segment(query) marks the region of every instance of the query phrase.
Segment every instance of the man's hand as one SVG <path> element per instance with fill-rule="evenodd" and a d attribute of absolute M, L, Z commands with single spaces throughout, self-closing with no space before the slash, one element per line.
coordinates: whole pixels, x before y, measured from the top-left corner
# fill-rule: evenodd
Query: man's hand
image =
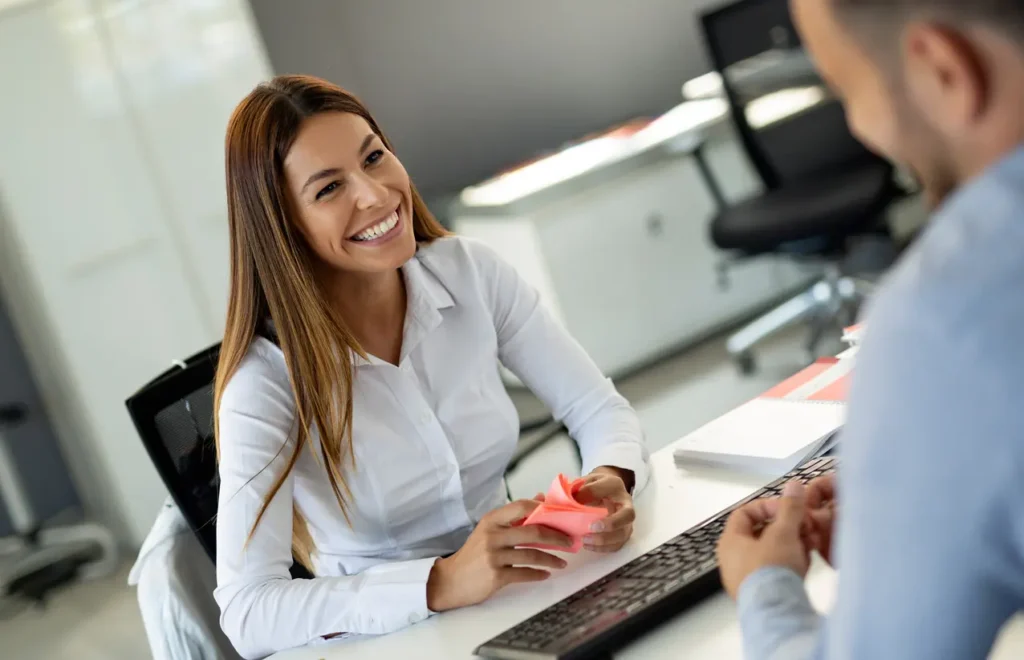
<path fill-rule="evenodd" d="M 748 576 L 762 568 L 773 566 L 789 568 L 802 577 L 806 576 L 810 562 L 810 547 L 807 542 L 808 530 L 805 523 L 806 507 L 806 490 L 799 482 L 788 482 L 781 498 L 756 500 L 735 511 L 728 520 L 717 548 L 720 573 L 725 590 L 731 597 L 736 598 L 739 588 Z"/>
<path fill-rule="evenodd" d="M 584 537 L 584 547 L 591 551 L 607 553 L 614 552 L 622 548 L 632 535 L 635 516 L 632 497 L 629 492 L 626 481 L 632 479 L 632 473 L 611 467 L 598 467 L 585 478 L 586 483 L 576 494 L 576 499 L 582 504 L 607 508 L 610 516 L 594 523 L 591 528 L 592 533 Z"/>
<path fill-rule="evenodd" d="M 805 524 L 806 540 L 809 546 L 820 554 L 828 563 L 832 565 L 832 557 L 833 535 L 837 517 L 837 507 L 834 475 L 828 475 L 814 480 L 808 486 L 806 498 L 807 520 Z"/>

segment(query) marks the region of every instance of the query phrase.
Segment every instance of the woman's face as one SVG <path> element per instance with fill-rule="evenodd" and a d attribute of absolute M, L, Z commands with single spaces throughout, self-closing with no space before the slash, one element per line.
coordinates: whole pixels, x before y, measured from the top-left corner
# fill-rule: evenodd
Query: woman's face
<path fill-rule="evenodd" d="M 394 270 L 410 259 L 415 252 L 410 181 L 404 168 L 362 117 L 343 112 L 329 112 L 319 114 L 305 120 L 295 141 L 284 161 L 285 173 L 296 211 L 300 229 L 317 255 L 328 265 L 347 272 L 369 274 Z"/>

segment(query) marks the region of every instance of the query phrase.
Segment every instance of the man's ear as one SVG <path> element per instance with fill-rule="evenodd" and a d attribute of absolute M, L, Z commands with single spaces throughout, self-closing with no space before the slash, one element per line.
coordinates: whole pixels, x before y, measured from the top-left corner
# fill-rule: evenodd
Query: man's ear
<path fill-rule="evenodd" d="M 986 111 L 989 93 L 989 83 L 977 52 L 961 34 L 944 26 L 923 22 L 910 22 L 903 32 L 902 51 L 904 77 L 911 100 L 924 117 L 939 131 L 951 137 L 958 137 L 971 128 Z"/>

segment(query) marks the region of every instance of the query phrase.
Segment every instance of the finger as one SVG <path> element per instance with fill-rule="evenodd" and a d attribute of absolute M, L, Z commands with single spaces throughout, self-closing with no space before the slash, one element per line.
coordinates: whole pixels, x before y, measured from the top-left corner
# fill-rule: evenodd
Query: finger
<path fill-rule="evenodd" d="M 597 502 L 606 498 L 614 499 L 618 496 L 624 496 L 628 497 L 628 493 L 622 480 L 614 477 L 603 475 L 599 475 L 595 480 L 584 485 L 580 489 L 575 495 L 576 500 L 581 503 L 586 504 Z"/>
<path fill-rule="evenodd" d="M 807 490 L 807 507 L 814 509 L 819 508 L 828 502 L 835 500 L 835 484 L 834 475 L 829 475 L 815 479 L 809 483 Z"/>
<path fill-rule="evenodd" d="M 510 548 L 518 546 L 536 544 L 570 548 L 573 544 L 572 538 L 565 534 L 552 528 L 541 525 L 526 525 L 524 526 L 507 528 L 495 537 L 497 541 L 497 546 L 503 548 Z"/>
<path fill-rule="evenodd" d="M 733 512 L 730 516 L 723 531 L 723 535 L 727 533 L 745 537 L 756 538 L 762 528 L 770 522 L 775 514 L 772 505 L 772 500 L 764 499 L 759 499 L 750 502 Z"/>
<path fill-rule="evenodd" d="M 835 507 L 827 506 L 822 508 L 812 510 L 808 512 L 808 518 L 814 528 L 821 530 L 831 530 L 837 517 Z"/>
<path fill-rule="evenodd" d="M 630 538 L 633 530 L 632 525 L 610 532 L 599 534 L 591 534 L 584 537 L 583 542 L 585 547 L 590 550 L 600 552 L 611 552 L 616 551 L 622 547 Z"/>
<path fill-rule="evenodd" d="M 508 567 L 500 570 L 499 575 L 499 581 L 504 586 L 512 584 L 537 582 L 545 580 L 550 577 L 550 573 L 546 571 L 532 568 L 520 567 Z"/>
<path fill-rule="evenodd" d="M 634 507 L 630 505 L 626 505 L 603 519 L 594 522 L 590 527 L 590 531 L 594 533 L 601 533 L 616 530 L 632 524 L 635 520 L 636 516 Z"/>
<path fill-rule="evenodd" d="M 568 565 L 564 559 L 538 549 L 517 548 L 504 550 L 497 553 L 496 557 L 502 567 L 523 566 L 545 567 L 555 569 L 563 569 Z"/>
<path fill-rule="evenodd" d="M 755 530 L 761 522 L 761 511 L 765 506 L 759 499 L 754 501 L 744 504 L 738 509 L 730 514 L 728 520 L 725 521 L 725 527 L 722 531 L 722 536 L 744 536 L 755 537 Z"/>
<path fill-rule="evenodd" d="M 533 499 L 538 502 L 539 502 L 543 503 L 545 501 L 546 497 L 544 493 L 538 493 Z"/>
<path fill-rule="evenodd" d="M 539 502 L 532 500 L 518 500 L 490 512 L 487 517 L 489 521 L 497 525 L 506 526 L 510 525 L 527 517 L 539 506 Z"/>
<path fill-rule="evenodd" d="M 795 481 L 790 481 L 785 485 L 782 495 L 778 500 L 776 505 L 776 514 L 768 530 L 772 534 L 782 534 L 799 536 L 801 526 L 805 518 L 806 506 L 806 490 L 802 483 Z"/>

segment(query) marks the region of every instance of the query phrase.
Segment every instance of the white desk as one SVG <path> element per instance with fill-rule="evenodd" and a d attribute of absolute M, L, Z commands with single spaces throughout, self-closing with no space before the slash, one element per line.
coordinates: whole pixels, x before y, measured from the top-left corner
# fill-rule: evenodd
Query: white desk
<path fill-rule="evenodd" d="M 511 587 L 483 605 L 445 613 L 392 635 L 374 638 L 350 639 L 293 650 L 273 656 L 273 660 L 346 660 L 358 658 L 415 658 L 425 660 L 452 660 L 472 657 L 473 648 L 525 619 L 753 492 L 763 483 L 755 479 L 745 479 L 729 473 L 707 471 L 683 473 L 674 466 L 671 445 L 653 454 L 653 480 L 635 502 L 638 516 L 633 539 L 618 555 L 603 557 L 586 553 L 571 558 L 569 567 L 542 584 Z M 689 658 L 742 659 L 739 631 L 733 603 L 721 593 L 618 652 L 616 658 L 652 660 Z M 835 574 L 825 565 L 814 566 L 807 582 L 816 607 L 829 608 L 835 589 Z M 1024 619 L 1013 624 L 992 658 L 1024 658 Z"/>

